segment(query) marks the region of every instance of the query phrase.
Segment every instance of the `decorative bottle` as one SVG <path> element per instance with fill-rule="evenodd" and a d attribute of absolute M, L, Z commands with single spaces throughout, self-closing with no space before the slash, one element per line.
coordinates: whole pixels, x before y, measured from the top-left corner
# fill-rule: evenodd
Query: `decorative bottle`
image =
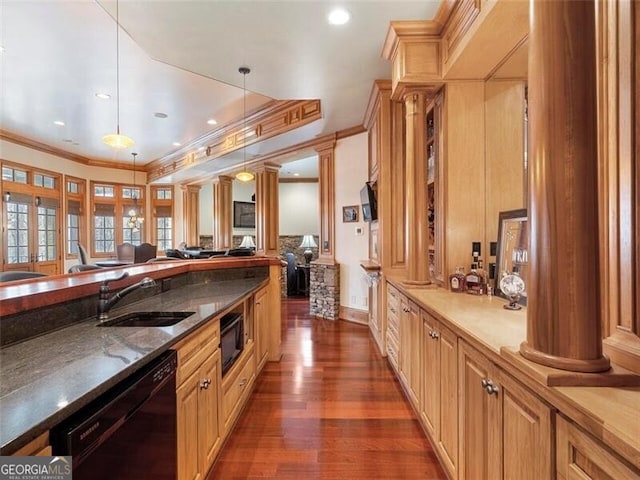
<path fill-rule="evenodd" d="M 478 266 L 479 256 L 478 252 L 474 251 L 473 254 L 473 261 L 471 267 L 471 271 L 467 274 L 465 278 L 466 288 L 467 293 L 476 295 L 480 295 L 484 294 L 482 278 L 481 274 L 478 271 Z"/>
<path fill-rule="evenodd" d="M 456 271 L 449 276 L 449 283 L 451 291 L 459 293 L 465 291 L 465 284 L 466 286 L 464 271 L 463 273 L 464 268 L 461 266 L 456 267 Z"/>

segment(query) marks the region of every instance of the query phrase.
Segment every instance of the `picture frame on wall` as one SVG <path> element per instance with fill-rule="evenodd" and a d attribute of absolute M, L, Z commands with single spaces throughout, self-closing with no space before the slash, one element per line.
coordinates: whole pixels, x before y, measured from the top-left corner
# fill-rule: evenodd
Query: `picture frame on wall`
<path fill-rule="evenodd" d="M 256 224 L 255 209 L 255 203 L 250 202 L 234 201 L 233 204 L 233 228 L 255 228 Z"/>
<path fill-rule="evenodd" d="M 343 223 L 347 223 L 359 222 L 359 205 L 353 205 L 351 206 L 343 206 Z"/>

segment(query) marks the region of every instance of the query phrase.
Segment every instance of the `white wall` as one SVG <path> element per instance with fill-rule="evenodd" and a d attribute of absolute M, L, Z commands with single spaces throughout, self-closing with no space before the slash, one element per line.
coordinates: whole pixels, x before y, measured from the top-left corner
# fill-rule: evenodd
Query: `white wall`
<path fill-rule="evenodd" d="M 279 186 L 279 235 L 297 235 L 312 234 L 318 236 L 320 227 L 319 216 L 319 200 L 318 183 L 281 183 Z"/>
<path fill-rule="evenodd" d="M 362 219 L 360 192 L 368 178 L 368 139 L 367 132 L 338 141 L 335 150 L 335 231 L 336 247 L 335 252 L 336 260 L 340 265 L 340 305 L 361 310 L 368 310 L 368 288 L 360 262 L 368 257 L 369 230 L 368 226 Z M 359 215 L 359 221 L 352 223 L 344 223 L 342 216 L 342 206 L 358 205 Z M 356 228 L 361 228 L 362 235 L 356 235 Z"/>

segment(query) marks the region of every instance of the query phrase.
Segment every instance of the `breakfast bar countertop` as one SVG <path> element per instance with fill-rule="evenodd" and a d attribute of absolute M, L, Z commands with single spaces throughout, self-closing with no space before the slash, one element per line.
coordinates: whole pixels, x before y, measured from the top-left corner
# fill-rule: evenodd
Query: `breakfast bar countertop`
<path fill-rule="evenodd" d="M 174 289 L 113 310 L 110 314 L 112 318 L 124 313 L 140 311 L 193 311 L 195 314 L 170 327 L 97 327 L 97 320 L 89 319 L 65 328 L 0 349 L 0 455 L 7 455 L 80 409 L 119 382 L 158 356 L 184 337 L 261 286 L 266 281 L 263 277 L 198 284 Z"/>

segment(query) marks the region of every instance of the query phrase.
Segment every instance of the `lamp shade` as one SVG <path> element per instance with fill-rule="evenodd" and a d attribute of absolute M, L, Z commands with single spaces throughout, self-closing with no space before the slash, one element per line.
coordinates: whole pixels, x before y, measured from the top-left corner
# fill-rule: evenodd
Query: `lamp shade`
<path fill-rule="evenodd" d="M 245 248 L 255 248 L 256 246 L 254 242 L 253 238 L 251 235 L 248 235 L 244 236 L 241 243 L 238 247 Z"/>
<path fill-rule="evenodd" d="M 313 235 L 304 235 L 303 238 L 302 242 L 299 248 L 315 248 L 318 246 L 317 245 L 314 239 Z"/>

